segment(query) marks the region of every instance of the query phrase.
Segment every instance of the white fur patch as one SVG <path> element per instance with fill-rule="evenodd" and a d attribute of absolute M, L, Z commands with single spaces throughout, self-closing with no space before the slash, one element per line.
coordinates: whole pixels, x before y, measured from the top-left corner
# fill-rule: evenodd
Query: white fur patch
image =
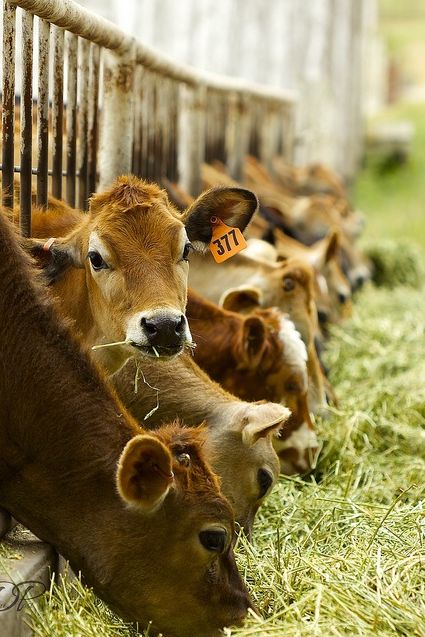
<path fill-rule="evenodd" d="M 297 469 L 303 471 L 311 469 L 310 464 L 304 456 L 306 451 L 313 448 L 316 452 L 316 458 L 320 446 L 315 431 L 311 429 L 305 422 L 300 427 L 291 433 L 291 434 L 286 440 L 282 441 L 278 439 L 274 442 L 274 446 L 278 454 L 284 449 L 294 449 L 298 452 Z"/>
<path fill-rule="evenodd" d="M 284 353 L 285 359 L 289 365 L 293 366 L 306 371 L 307 353 L 306 346 L 294 324 L 287 316 L 283 315 L 280 318 L 280 322 L 279 337 L 283 343 L 284 347 Z"/>

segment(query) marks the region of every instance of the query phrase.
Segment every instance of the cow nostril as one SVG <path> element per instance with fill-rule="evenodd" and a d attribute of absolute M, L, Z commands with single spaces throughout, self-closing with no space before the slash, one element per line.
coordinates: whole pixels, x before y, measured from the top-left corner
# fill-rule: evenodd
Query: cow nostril
<path fill-rule="evenodd" d="M 180 319 L 177 320 L 176 324 L 175 331 L 178 336 L 181 336 L 183 333 L 185 329 L 185 318 L 183 314 L 182 316 L 181 314 Z"/>
<path fill-rule="evenodd" d="M 141 324 L 144 329 L 148 335 L 153 336 L 154 336 L 158 333 L 158 329 L 154 322 L 150 321 L 149 322 L 146 318 L 142 318 L 141 320 Z"/>

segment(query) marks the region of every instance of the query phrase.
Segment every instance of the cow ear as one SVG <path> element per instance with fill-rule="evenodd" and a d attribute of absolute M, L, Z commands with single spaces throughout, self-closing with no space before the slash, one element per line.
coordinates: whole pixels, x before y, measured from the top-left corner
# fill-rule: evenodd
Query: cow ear
<path fill-rule="evenodd" d="M 230 288 L 223 293 L 219 301 L 219 305 L 227 310 L 239 313 L 244 313 L 249 312 L 260 307 L 262 300 L 262 293 L 259 288 L 247 286 L 242 286 L 238 288 Z"/>
<path fill-rule="evenodd" d="M 321 270 L 329 261 L 335 257 L 340 244 L 340 237 L 338 229 L 334 229 L 329 232 L 325 238 L 317 242 L 311 249 L 309 260 L 310 264 L 318 270 Z"/>
<path fill-rule="evenodd" d="M 242 428 L 242 440 L 245 445 L 250 446 L 254 444 L 259 440 L 263 438 L 267 438 L 269 436 L 277 436 L 279 431 L 284 423 L 287 421 L 291 414 L 290 410 L 283 406 L 279 405 L 281 414 L 272 420 L 272 421 L 264 419 L 255 420 L 254 422 L 249 422 Z"/>
<path fill-rule="evenodd" d="M 220 219 L 227 225 L 238 228 L 243 231 L 247 226 L 258 207 L 258 200 L 254 192 L 241 188 L 225 186 L 212 188 L 201 194 L 185 212 L 182 219 L 186 227 L 186 231 L 190 241 L 208 245 L 212 237 L 212 227 L 211 218 L 215 217 Z"/>
<path fill-rule="evenodd" d="M 72 238 L 43 240 L 30 238 L 25 240 L 24 246 L 35 260 L 38 266 L 42 271 L 43 276 L 47 284 L 51 284 L 58 280 L 69 268 L 73 267 L 80 268 L 84 267 L 76 236 L 70 237 Z"/>
<path fill-rule="evenodd" d="M 130 440 L 125 447 L 119 460 L 116 479 L 119 494 L 126 503 L 142 510 L 147 513 L 153 512 L 161 505 L 174 481 L 172 469 L 172 458 L 168 449 L 158 439 L 148 435 L 137 435 Z"/>
<path fill-rule="evenodd" d="M 263 321 L 257 317 L 254 316 L 248 317 L 244 320 L 242 339 L 242 357 L 251 365 L 257 365 L 261 357 L 264 352 L 266 343 L 266 329 Z"/>

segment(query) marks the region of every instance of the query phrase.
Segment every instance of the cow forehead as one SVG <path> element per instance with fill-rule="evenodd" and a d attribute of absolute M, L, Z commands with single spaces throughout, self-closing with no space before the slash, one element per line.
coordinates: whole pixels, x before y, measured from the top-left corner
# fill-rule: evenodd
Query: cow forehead
<path fill-rule="evenodd" d="M 151 253 L 158 252 L 165 255 L 169 254 L 176 256 L 183 251 L 184 246 L 188 239 L 184 225 L 179 219 L 169 216 L 154 215 L 149 212 L 127 211 L 127 213 L 119 216 L 111 217 L 105 220 L 96 220 L 92 227 L 89 239 L 89 245 L 98 246 L 88 249 L 98 249 L 105 259 L 112 256 L 118 259 L 129 257 L 136 251 L 139 255 L 141 250 Z"/>

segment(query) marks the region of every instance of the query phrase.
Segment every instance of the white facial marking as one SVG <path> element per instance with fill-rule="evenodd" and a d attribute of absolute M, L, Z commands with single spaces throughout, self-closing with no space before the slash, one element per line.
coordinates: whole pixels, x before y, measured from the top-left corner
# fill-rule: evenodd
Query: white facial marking
<path fill-rule="evenodd" d="M 285 449 L 295 449 L 298 453 L 297 469 L 306 471 L 312 468 L 310 464 L 304 456 L 306 451 L 310 449 L 314 449 L 316 454 L 318 453 L 319 442 L 316 433 L 304 421 L 299 428 L 292 432 L 290 436 L 285 440 L 276 439 L 273 444 L 278 454 Z"/>
<path fill-rule="evenodd" d="M 95 251 L 99 253 L 105 262 L 109 265 L 111 260 L 111 255 L 108 249 L 102 241 L 98 235 L 96 231 L 92 231 L 89 238 L 88 252 Z"/>
<path fill-rule="evenodd" d="M 310 204 L 310 199 L 307 197 L 300 197 L 296 202 L 292 208 L 291 215 L 296 223 L 302 220 L 305 212 L 308 208 Z"/>
<path fill-rule="evenodd" d="M 317 276 L 317 281 L 319 289 L 321 293 L 321 294 L 326 295 L 329 293 L 328 285 L 326 279 L 322 274 L 318 273 L 317 272 L 316 278 Z"/>
<path fill-rule="evenodd" d="M 284 356 L 287 363 L 288 364 L 301 370 L 307 374 L 306 364 L 307 360 L 307 352 L 305 344 L 295 326 L 293 322 L 286 315 L 280 315 L 280 322 L 279 336 L 284 346 Z"/>

